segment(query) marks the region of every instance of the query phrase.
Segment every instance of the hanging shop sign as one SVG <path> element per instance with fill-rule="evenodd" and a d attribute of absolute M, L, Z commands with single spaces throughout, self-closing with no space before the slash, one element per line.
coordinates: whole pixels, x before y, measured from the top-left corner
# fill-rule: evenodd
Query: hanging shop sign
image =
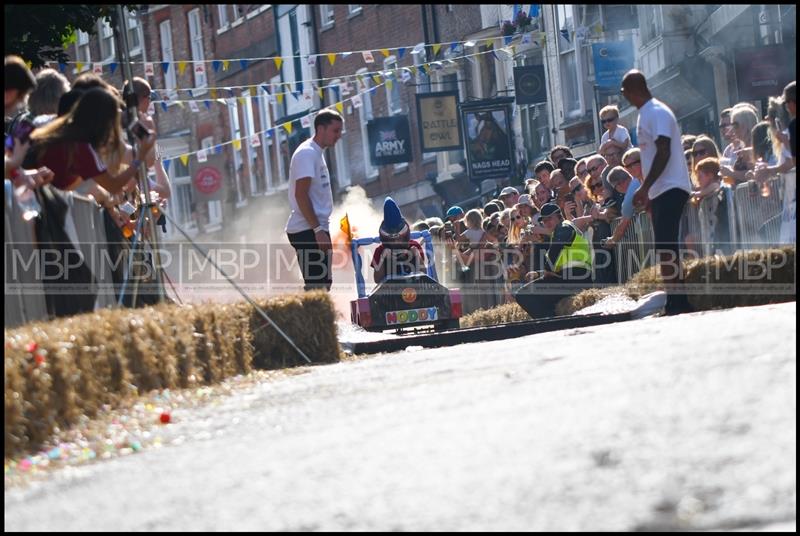
<path fill-rule="evenodd" d="M 538 104 L 547 102 L 547 95 L 545 78 L 544 65 L 531 65 L 527 66 L 514 67 L 515 92 L 515 97 L 517 105 Z"/>
<path fill-rule="evenodd" d="M 448 91 L 446 92 L 420 93 L 416 95 L 420 141 L 422 152 L 452 151 L 462 148 L 462 142 L 459 118 L 459 99 L 457 91 Z"/>
<path fill-rule="evenodd" d="M 224 200 L 225 189 L 224 186 L 224 159 L 223 155 L 215 155 L 207 155 L 207 159 L 204 163 L 197 162 L 192 159 L 191 169 L 192 183 L 196 201 L 201 202 L 220 200 Z"/>
<path fill-rule="evenodd" d="M 368 137 L 370 148 L 370 158 L 373 166 L 411 162 L 412 158 L 412 152 L 409 122 L 407 114 L 387 117 L 375 118 L 367 123 Z"/>
<path fill-rule="evenodd" d="M 592 50 L 595 72 L 595 85 L 600 88 L 612 89 L 619 91 L 624 74 L 634 67 L 634 48 L 631 39 L 622 41 L 598 43 L 592 44 Z"/>
<path fill-rule="evenodd" d="M 511 125 L 511 108 L 514 98 L 501 98 L 467 103 L 460 105 L 463 128 L 467 147 L 468 170 L 471 181 L 481 181 L 486 179 L 507 178 L 512 177 L 514 165 L 513 158 L 514 152 Z"/>

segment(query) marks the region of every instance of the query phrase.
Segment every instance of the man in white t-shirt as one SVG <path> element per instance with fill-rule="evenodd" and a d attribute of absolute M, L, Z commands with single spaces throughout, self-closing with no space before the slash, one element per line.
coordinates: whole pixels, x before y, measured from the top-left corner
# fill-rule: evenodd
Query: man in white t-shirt
<path fill-rule="evenodd" d="M 343 125 L 343 118 L 337 111 L 327 109 L 319 112 L 314 121 L 315 135 L 298 146 L 291 159 L 289 174 L 289 202 L 291 212 L 285 228 L 289 241 L 296 250 L 305 284 L 304 290 L 322 289 L 330 290 L 332 282 L 331 257 L 331 239 L 329 231 L 329 222 L 333 207 L 333 199 L 329 173 L 323 150 L 334 145 L 341 137 Z"/>
<path fill-rule="evenodd" d="M 673 112 L 662 102 L 652 97 L 643 74 L 635 69 L 627 72 L 623 78 L 621 92 L 628 101 L 639 109 L 637 131 L 644 182 L 635 193 L 633 199 L 634 207 L 641 209 L 645 207 L 649 197 L 653 223 L 655 246 L 658 255 L 661 273 L 668 292 L 666 314 L 676 314 L 692 310 L 685 294 L 669 293 L 669 285 L 683 282 L 678 241 L 680 218 L 691 191 L 691 184 L 683 153 L 680 130 Z"/>

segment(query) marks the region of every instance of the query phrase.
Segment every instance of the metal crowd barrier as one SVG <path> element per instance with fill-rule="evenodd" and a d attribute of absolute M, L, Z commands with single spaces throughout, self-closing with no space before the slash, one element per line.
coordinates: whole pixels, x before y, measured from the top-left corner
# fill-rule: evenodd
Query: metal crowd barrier
<path fill-rule="evenodd" d="M 767 181 L 770 187 L 770 194 L 767 198 L 761 196 L 759 187 L 754 183 L 745 183 L 737 185 L 735 192 L 735 199 L 736 213 L 739 229 L 739 248 L 748 249 L 755 247 L 774 246 L 780 244 L 780 236 L 784 179 L 781 175 Z"/>
<path fill-rule="evenodd" d="M 4 213 L 5 259 L 5 289 L 6 303 L 4 318 L 6 328 L 38 320 L 48 319 L 51 315 L 47 308 L 44 285 L 39 278 L 40 268 L 35 231 L 35 220 L 26 221 L 11 189 L 11 181 L 5 181 L 6 205 Z M 89 290 L 96 294 L 95 309 L 114 306 L 116 302 L 113 287 L 105 226 L 103 211 L 92 199 L 70 192 L 62 192 L 69 207 L 65 217 L 64 228 L 71 241 L 94 276 L 94 281 Z"/>

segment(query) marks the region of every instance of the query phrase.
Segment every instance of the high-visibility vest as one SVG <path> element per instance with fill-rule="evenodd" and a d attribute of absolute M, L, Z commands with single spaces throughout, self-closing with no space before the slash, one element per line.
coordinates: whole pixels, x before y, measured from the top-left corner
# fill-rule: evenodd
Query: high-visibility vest
<path fill-rule="evenodd" d="M 557 259 L 553 271 L 558 272 L 564 268 L 571 267 L 579 267 L 591 269 L 592 263 L 592 256 L 591 247 L 587 240 L 578 228 L 570 221 L 564 219 L 563 223 L 568 225 L 574 229 L 576 233 L 572 243 L 563 247 Z"/>

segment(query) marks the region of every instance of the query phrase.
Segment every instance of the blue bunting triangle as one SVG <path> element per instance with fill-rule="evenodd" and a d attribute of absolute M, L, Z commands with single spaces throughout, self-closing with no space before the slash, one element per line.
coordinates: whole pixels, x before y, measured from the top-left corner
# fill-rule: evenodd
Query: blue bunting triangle
<path fill-rule="evenodd" d="M 113 62 L 109 64 L 110 69 L 110 73 L 113 75 L 118 65 L 116 62 Z"/>
<path fill-rule="evenodd" d="M 398 59 L 402 59 L 405 54 L 406 50 L 405 46 L 397 49 L 398 51 Z"/>
<path fill-rule="evenodd" d="M 510 44 L 513 38 L 513 36 L 505 36 L 504 39 L 504 45 L 506 45 L 506 46 Z"/>
<path fill-rule="evenodd" d="M 164 169 L 167 173 L 169 171 L 170 163 L 171 165 L 171 160 L 167 159 L 165 159 L 162 161 L 164 168 Z"/>
<path fill-rule="evenodd" d="M 166 75 L 168 71 L 169 65 L 169 63 L 167 62 L 163 62 L 161 63 L 164 74 Z"/>
<path fill-rule="evenodd" d="M 262 84 L 261 86 L 264 91 L 269 95 L 270 93 L 269 89 L 267 84 Z"/>
<path fill-rule="evenodd" d="M 207 109 L 210 110 L 211 104 L 209 100 L 205 100 L 204 103 Z"/>
<path fill-rule="evenodd" d="M 221 145 L 216 145 L 214 149 L 215 154 L 221 154 L 223 149 L 222 145 L 220 144 Z"/>
<path fill-rule="evenodd" d="M 570 42 L 569 30 L 565 28 L 563 29 L 561 29 L 560 32 L 561 36 L 568 42 Z"/>
<path fill-rule="evenodd" d="M 242 59 L 240 61 L 241 69 L 244 70 L 247 68 L 248 64 L 248 60 Z"/>
<path fill-rule="evenodd" d="M 164 112 L 166 112 L 168 108 L 166 102 L 161 102 L 161 106 Z"/>
<path fill-rule="evenodd" d="M 65 72 L 67 65 L 66 63 L 59 63 L 59 70 L 63 73 Z"/>
<path fill-rule="evenodd" d="M 457 42 L 455 42 L 451 44 L 450 48 L 451 52 L 454 52 L 457 48 L 459 43 Z"/>
<path fill-rule="evenodd" d="M 221 67 L 222 66 L 222 62 L 219 60 L 213 60 L 212 63 L 212 67 L 215 73 L 217 73 Z"/>

